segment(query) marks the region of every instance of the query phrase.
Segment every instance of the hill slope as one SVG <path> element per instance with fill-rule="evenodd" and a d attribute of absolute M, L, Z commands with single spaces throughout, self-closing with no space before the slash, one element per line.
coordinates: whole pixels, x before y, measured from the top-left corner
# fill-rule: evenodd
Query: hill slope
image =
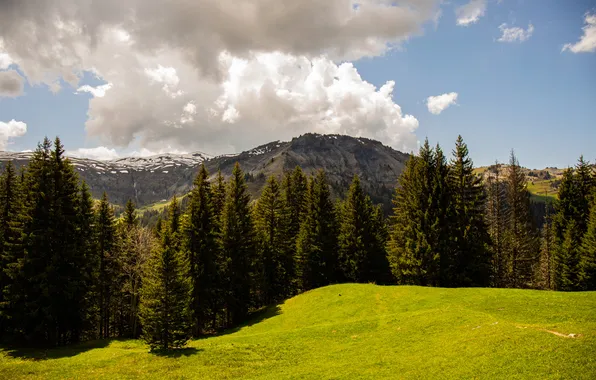
<path fill-rule="evenodd" d="M 14 379 L 19 378 L 269 378 L 339 379 L 348 378 L 541 378 L 596 379 L 596 293 L 562 293 L 505 289 L 449 289 L 345 284 L 318 289 L 290 299 L 278 308 L 271 308 L 255 318 L 251 324 L 221 336 L 192 341 L 187 349 L 163 356 L 148 353 L 145 345 L 138 341 L 97 342 L 81 346 L 40 352 L 0 352 L 0 378 Z"/>
<path fill-rule="evenodd" d="M 199 164 L 204 161 L 210 172 L 214 175 L 219 168 L 225 176 L 229 176 L 235 163 L 239 162 L 248 177 L 249 189 L 253 196 L 258 195 L 267 177 L 273 174 L 278 175 L 299 165 L 308 173 L 312 173 L 319 169 L 324 169 L 327 173 L 335 196 L 343 196 L 355 174 L 360 175 L 364 187 L 376 203 L 382 203 L 389 207 L 392 193 L 398 178 L 409 156 L 374 140 L 337 135 L 306 134 L 286 142 L 277 141 L 237 154 L 225 155 L 211 158 L 200 152 L 185 155 L 167 154 L 142 158 L 125 158 L 109 161 L 99 161 L 88 159 L 72 158 L 73 164 L 80 175 L 88 184 L 94 197 L 99 198 L 105 190 L 108 194 L 112 203 L 123 206 L 129 198 L 141 207 L 168 200 L 174 195 L 182 195 L 188 192 L 197 173 Z M 26 164 L 31 157 L 31 153 L 0 152 L 0 168 L 6 162 L 11 160 L 19 167 Z"/>

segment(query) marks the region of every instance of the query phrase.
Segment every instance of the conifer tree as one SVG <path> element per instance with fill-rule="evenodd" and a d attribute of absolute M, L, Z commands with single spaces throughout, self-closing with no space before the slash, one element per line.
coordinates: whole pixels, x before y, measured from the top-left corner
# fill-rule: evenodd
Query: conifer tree
<path fill-rule="evenodd" d="M 497 161 L 492 168 L 489 168 L 489 172 L 487 184 L 487 192 L 488 196 L 486 209 L 485 213 L 492 244 L 491 255 L 492 258 L 491 263 L 492 285 L 498 287 L 506 287 L 506 260 L 504 250 L 506 225 L 507 225 L 508 214 L 506 210 L 505 193 L 505 186 L 501 176 L 501 165 Z"/>
<path fill-rule="evenodd" d="M 297 241 L 300 231 L 300 227 L 303 221 L 307 206 L 308 180 L 301 168 L 298 166 L 291 172 L 286 173 L 282 182 L 282 189 L 285 199 L 286 206 L 288 210 L 288 242 L 295 262 L 298 261 L 297 252 Z M 294 277 L 293 281 L 296 288 L 298 279 Z"/>
<path fill-rule="evenodd" d="M 85 286 L 86 291 L 84 299 L 84 330 L 87 337 L 95 339 L 98 337 L 96 327 L 98 324 L 99 310 L 97 301 L 98 297 L 98 274 L 99 262 L 97 252 L 97 246 L 94 204 L 90 190 L 87 184 L 83 182 L 80 187 L 80 193 L 78 209 L 78 227 L 79 231 L 78 236 L 79 241 L 78 245 L 80 252 L 85 258 L 85 266 L 81 269 L 84 276 Z"/>
<path fill-rule="evenodd" d="M 534 230 L 530 208 L 530 194 L 527 188 L 527 178 L 512 150 L 506 178 L 506 200 L 508 208 L 509 220 L 506 231 L 506 238 L 504 250 L 507 263 L 506 271 L 508 280 L 508 285 L 512 287 L 531 287 L 536 285 L 532 283 L 538 259 L 538 242 Z"/>
<path fill-rule="evenodd" d="M 444 162 L 444 158 L 437 161 L 435 153 L 426 140 L 420 151 L 418 156 L 412 156 L 406 165 L 399 179 L 393 202 L 394 206 L 394 213 L 391 219 L 388 246 L 388 254 L 394 276 L 400 284 L 428 285 L 435 286 L 440 285 L 442 267 L 447 267 L 446 263 L 441 265 L 441 250 L 446 248 L 443 242 L 439 243 L 441 229 L 436 228 L 444 226 L 446 215 L 445 210 L 437 206 L 439 198 L 443 198 L 445 194 L 438 194 L 439 189 L 444 192 L 446 187 L 437 185 L 437 181 L 444 181 L 444 178 L 437 178 L 437 173 L 445 172 L 437 168 L 437 162 Z"/>
<path fill-rule="evenodd" d="M 143 280 L 140 309 L 143 328 L 143 338 L 148 343 L 152 350 L 156 349 L 167 350 L 173 348 L 183 347 L 191 336 L 190 303 L 191 283 L 186 269 L 188 265 L 182 252 L 178 249 L 176 241 L 177 228 L 180 224 L 180 209 L 175 196 L 169 207 L 169 224 L 163 231 L 160 245 L 148 262 Z"/>
<path fill-rule="evenodd" d="M 485 190 L 480 177 L 475 174 L 472 160 L 468 157 L 468 148 L 460 135 L 457 140 L 451 163 L 449 182 L 453 217 L 450 230 L 453 251 L 451 259 L 453 267 L 452 272 L 453 276 L 448 283 L 452 286 L 488 286 L 490 278 L 489 274 L 490 262 L 488 251 L 490 240 L 485 219 L 484 209 L 486 200 Z"/>
<path fill-rule="evenodd" d="M 185 229 L 186 247 L 190 269 L 189 274 L 192 286 L 191 303 L 191 308 L 193 315 L 193 335 L 198 335 L 206 331 L 209 325 L 216 329 L 216 317 L 222 305 L 222 295 L 220 289 L 222 285 L 221 274 L 221 251 L 218 238 L 219 232 L 219 216 L 213 204 L 214 196 L 205 166 L 201 165 L 190 195 L 190 203 L 187 211 L 189 218 Z"/>
<path fill-rule="evenodd" d="M 99 263 L 98 274 L 98 288 L 99 297 L 98 301 L 99 305 L 100 322 L 98 327 L 100 337 L 104 338 L 108 338 L 112 335 L 111 328 L 113 309 L 116 293 L 119 287 L 117 283 L 118 267 L 118 262 L 116 254 L 116 241 L 117 233 L 113 210 L 108 200 L 107 194 L 104 192 L 96 210 L 96 219 L 97 255 Z"/>
<path fill-rule="evenodd" d="M 220 170 L 218 170 L 215 181 L 212 187 L 212 203 L 214 211 L 214 214 L 218 216 L 218 221 L 221 223 L 222 216 L 224 212 L 225 205 L 227 192 L 226 183 L 222 174 Z"/>
<path fill-rule="evenodd" d="M 126 204 L 125 206 L 124 215 L 124 223 L 127 228 L 132 228 L 132 227 L 137 225 L 138 223 L 138 219 L 136 215 L 136 208 L 134 203 L 133 203 L 131 199 L 129 199 Z"/>
<path fill-rule="evenodd" d="M 552 223 L 552 218 L 550 214 L 550 203 L 546 202 L 545 207 L 546 211 L 542 231 L 540 258 L 540 264 L 538 277 L 543 289 L 555 290 L 555 270 L 556 266 L 554 237 Z"/>
<path fill-rule="evenodd" d="M 22 233 L 20 216 L 21 208 L 21 189 L 14 165 L 9 160 L 0 178 L 0 338 L 5 337 L 9 327 L 9 321 L 7 318 L 10 313 L 10 304 L 5 298 L 5 294 L 10 294 L 12 285 L 11 270 L 16 265 L 18 260 L 22 254 L 18 251 L 21 249 Z"/>
<path fill-rule="evenodd" d="M 300 286 L 302 290 L 307 290 L 338 282 L 340 280 L 337 237 L 338 233 L 337 217 L 335 207 L 331 197 L 328 180 L 324 171 L 319 169 L 316 176 L 309 181 L 307 196 L 307 208 L 297 242 L 298 269 Z"/>
<path fill-rule="evenodd" d="M 255 273 L 256 252 L 253 222 L 250 206 L 250 198 L 244 176 L 239 164 L 235 164 L 229 183 L 223 217 L 222 237 L 221 235 L 223 257 L 227 264 L 226 278 L 228 287 L 227 305 L 228 323 L 237 324 L 245 320 L 248 315 L 249 308 L 254 301 L 251 297 L 251 290 L 253 290 L 253 280 Z"/>
<path fill-rule="evenodd" d="M 294 257 L 289 236 L 290 214 L 282 194 L 280 186 L 275 177 L 271 176 L 264 187 L 255 209 L 255 229 L 258 237 L 262 267 L 262 295 L 265 305 L 280 301 L 291 294 L 293 290 L 292 284 L 295 274 Z"/>
<path fill-rule="evenodd" d="M 64 150 L 59 138 L 52 144 L 46 137 L 34 154 L 24 180 L 26 192 L 23 211 L 24 253 L 14 278 L 15 291 L 10 293 L 9 300 L 14 306 L 10 313 L 21 338 L 28 342 L 47 345 L 58 345 L 79 341 L 83 329 L 85 296 L 87 292 L 84 271 L 80 270 L 86 266 L 85 257 L 79 250 L 78 244 L 80 232 L 77 227 L 78 220 L 79 188 L 77 176 L 69 160 L 64 158 Z M 38 313 L 30 313 L 35 309 Z"/>
<path fill-rule="evenodd" d="M 579 284 L 581 289 L 584 290 L 592 291 L 596 290 L 596 201 L 593 201 L 591 209 L 587 231 L 583 238 L 582 244 L 580 249 L 581 255 L 579 266 Z"/>
<path fill-rule="evenodd" d="M 387 283 L 389 276 L 389 266 L 384 245 L 377 230 L 378 226 L 372 203 L 369 197 L 364 194 L 358 176 L 355 176 L 346 198 L 342 205 L 340 227 L 338 241 L 341 266 L 346 279 L 357 282 L 368 282 Z"/>

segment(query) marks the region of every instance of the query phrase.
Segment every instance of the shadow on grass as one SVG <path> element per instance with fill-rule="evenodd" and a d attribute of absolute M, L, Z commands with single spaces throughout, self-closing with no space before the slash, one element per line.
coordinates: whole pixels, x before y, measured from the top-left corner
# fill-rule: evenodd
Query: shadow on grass
<path fill-rule="evenodd" d="M 281 309 L 280 305 L 274 305 L 265 307 L 253 312 L 248 316 L 247 321 L 235 327 L 224 330 L 212 335 L 208 335 L 198 338 L 200 339 L 212 337 L 217 336 L 222 336 L 232 334 L 237 332 L 246 327 L 249 327 L 256 324 L 273 317 L 281 314 Z"/>
<path fill-rule="evenodd" d="M 31 360 L 35 361 L 56 359 L 75 356 L 87 351 L 98 348 L 104 348 L 117 339 L 104 339 L 102 340 L 95 340 L 69 346 L 52 348 L 29 348 L 7 347 L 0 347 L 0 350 L 4 351 L 9 357 L 27 360 Z"/>
<path fill-rule="evenodd" d="M 156 350 L 149 352 L 152 354 L 157 356 L 173 358 L 178 358 L 183 356 L 186 357 L 194 355 L 204 350 L 191 347 L 186 347 L 184 348 L 175 349 L 169 350 Z"/>

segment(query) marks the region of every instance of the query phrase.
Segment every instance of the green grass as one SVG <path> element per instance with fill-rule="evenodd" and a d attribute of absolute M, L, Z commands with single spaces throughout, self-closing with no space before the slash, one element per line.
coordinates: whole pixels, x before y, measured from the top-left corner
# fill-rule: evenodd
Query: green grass
<path fill-rule="evenodd" d="M 181 378 L 338 379 L 368 378 L 443 379 L 455 378 L 518 379 L 596 379 L 596 292 L 564 293 L 503 289 L 451 289 L 412 287 L 387 287 L 349 284 L 326 287 L 292 298 L 277 308 L 270 308 L 247 326 L 220 336 L 192 341 L 186 349 L 167 355 L 153 355 L 141 341 L 103 341 L 48 351 L 0 352 L 0 379 L 70 378 L 146 378 L 169 379 Z"/>
<path fill-rule="evenodd" d="M 557 197 L 557 190 L 552 188 L 552 184 L 553 180 L 547 180 L 533 179 L 528 182 L 528 190 L 531 194 L 533 201 L 554 201 Z"/>

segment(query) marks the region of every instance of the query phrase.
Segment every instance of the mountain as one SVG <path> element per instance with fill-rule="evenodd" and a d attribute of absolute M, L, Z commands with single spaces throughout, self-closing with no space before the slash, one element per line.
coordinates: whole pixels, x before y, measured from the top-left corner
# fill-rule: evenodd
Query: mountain
<path fill-rule="evenodd" d="M 342 196 L 349 186 L 355 173 L 360 176 L 363 186 L 376 203 L 382 203 L 388 211 L 390 207 L 392 194 L 398 178 L 402 171 L 409 155 L 395 150 L 375 140 L 338 135 L 306 134 L 286 142 L 275 141 L 241 153 L 211 157 L 199 152 L 185 155 L 166 154 L 143 158 L 131 157 L 108 161 L 99 161 L 90 159 L 70 158 L 73 164 L 83 180 L 87 182 L 94 197 L 100 197 L 105 190 L 113 204 L 123 205 L 130 197 L 140 207 L 169 199 L 175 194 L 180 195 L 187 193 L 191 187 L 199 165 L 204 162 L 212 176 L 220 169 L 225 177 L 230 175 L 235 163 L 239 162 L 246 175 L 251 194 L 257 195 L 268 177 L 272 175 L 280 175 L 286 171 L 292 170 L 299 165 L 308 174 L 324 169 L 327 173 L 335 196 Z M 32 153 L 0 152 L 0 165 L 12 160 L 17 167 L 25 165 L 31 157 Z"/>

